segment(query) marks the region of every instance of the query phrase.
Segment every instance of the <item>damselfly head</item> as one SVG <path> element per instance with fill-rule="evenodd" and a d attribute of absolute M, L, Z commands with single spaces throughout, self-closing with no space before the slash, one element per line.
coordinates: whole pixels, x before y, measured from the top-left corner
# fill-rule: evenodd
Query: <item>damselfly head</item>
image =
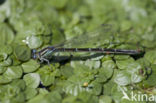
<path fill-rule="evenodd" d="M 32 59 L 37 59 L 38 58 L 37 54 L 37 50 L 33 49 L 32 48 L 31 54 L 32 52 Z"/>

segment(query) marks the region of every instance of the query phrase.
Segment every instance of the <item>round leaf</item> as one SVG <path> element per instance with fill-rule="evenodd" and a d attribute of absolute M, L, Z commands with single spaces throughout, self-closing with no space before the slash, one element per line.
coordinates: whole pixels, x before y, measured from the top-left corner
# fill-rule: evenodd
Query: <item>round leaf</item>
<path fill-rule="evenodd" d="M 125 71 L 121 71 L 119 72 L 118 72 L 114 78 L 114 80 L 118 85 L 122 85 L 123 86 L 127 85 L 131 83 L 131 78 L 130 74 L 129 74 Z"/>
<path fill-rule="evenodd" d="M 1 62 L 0 61 L 0 66 L 5 66 L 3 67 L 10 66 L 12 64 L 12 60 L 9 56 L 5 61 Z"/>
<path fill-rule="evenodd" d="M 40 67 L 40 64 L 36 62 L 38 61 L 36 61 L 31 59 L 30 61 L 29 59 L 29 61 L 22 64 L 22 67 L 24 71 L 24 73 L 27 73 L 32 72 L 36 70 Z"/>
<path fill-rule="evenodd" d="M 29 36 L 31 37 L 27 37 L 27 40 L 29 48 L 33 49 L 38 48 L 42 45 L 42 39 L 40 37 L 34 36 Z"/>
<path fill-rule="evenodd" d="M 34 88 L 26 88 L 26 90 L 24 92 L 26 96 L 26 100 L 28 100 L 32 98 L 37 94 L 37 90 Z"/>
<path fill-rule="evenodd" d="M 23 73 L 22 68 L 19 66 L 10 66 L 12 67 L 8 67 L 4 74 L 6 76 L 11 79 L 16 79 L 21 77 Z"/>
<path fill-rule="evenodd" d="M 30 73 L 25 75 L 24 76 L 24 80 L 26 83 L 27 87 L 32 88 L 37 88 L 39 85 L 40 81 L 40 77 L 38 73 Z"/>
<path fill-rule="evenodd" d="M 0 44 L 5 44 L 3 45 L 8 44 L 12 43 L 13 39 L 14 41 L 14 33 L 11 29 L 7 24 L 1 23 L 0 28 L 0 38 L 1 36 Z"/>
<path fill-rule="evenodd" d="M 21 61 L 26 61 L 30 59 L 31 55 L 31 50 L 27 47 L 23 45 L 16 45 L 14 49 L 14 53 L 17 59 Z"/>
<path fill-rule="evenodd" d="M 0 84 L 5 84 L 11 82 L 11 79 L 8 77 L 4 75 L 0 75 Z"/>

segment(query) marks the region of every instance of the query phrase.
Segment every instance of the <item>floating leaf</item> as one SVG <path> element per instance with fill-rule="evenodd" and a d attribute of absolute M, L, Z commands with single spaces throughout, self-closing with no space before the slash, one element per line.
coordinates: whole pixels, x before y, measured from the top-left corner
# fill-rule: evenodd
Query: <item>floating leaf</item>
<path fill-rule="evenodd" d="M 151 51 L 148 51 L 145 55 L 145 57 L 150 63 L 155 64 L 156 64 L 156 54 L 155 50 Z"/>
<path fill-rule="evenodd" d="M 121 24 L 121 31 L 125 31 L 130 29 L 131 27 L 131 22 L 129 21 L 123 21 Z"/>
<path fill-rule="evenodd" d="M 43 94 L 39 95 L 38 95 L 30 100 L 30 101 L 27 102 L 29 103 L 42 103 L 46 101 L 46 103 L 61 103 L 62 98 L 59 92 L 55 91 L 53 92 L 51 92 L 44 95 Z"/>
<path fill-rule="evenodd" d="M 146 79 L 148 80 L 143 81 L 144 86 L 147 87 L 152 87 L 156 85 L 155 78 L 156 80 L 156 64 L 155 64 L 151 66 L 152 71 L 151 75 Z"/>
<path fill-rule="evenodd" d="M 0 61 L 3 61 L 7 59 L 8 55 L 5 53 L 0 53 Z"/>
<path fill-rule="evenodd" d="M 11 82 L 11 79 L 8 77 L 4 75 L 0 75 L 0 84 L 5 84 Z"/>
<path fill-rule="evenodd" d="M 131 78 L 130 74 L 129 74 L 125 71 L 119 71 L 114 78 L 115 83 L 117 83 L 119 85 L 123 86 L 127 85 L 131 83 Z"/>
<path fill-rule="evenodd" d="M 113 101 L 111 97 L 109 96 L 102 95 L 101 97 L 100 95 L 99 103 L 112 103 L 112 101 Z"/>
<path fill-rule="evenodd" d="M 108 61 L 104 61 L 102 64 L 102 68 L 101 68 L 103 72 L 106 76 L 108 78 L 110 78 L 113 74 L 113 70 L 114 72 L 113 68 L 114 69 L 116 65 L 115 64 L 112 60 L 106 60 Z"/>
<path fill-rule="evenodd" d="M 1 74 L 6 71 L 7 67 L 0 66 L 0 74 Z"/>
<path fill-rule="evenodd" d="M 13 42 L 14 38 L 14 33 L 10 27 L 6 24 L 5 23 L 1 23 L 0 28 L 0 35 L 1 39 L 0 44 L 4 45 L 9 44 L 11 44 Z"/>
<path fill-rule="evenodd" d="M 0 49 L 1 47 L 0 52 L 1 53 L 5 53 L 9 55 L 13 52 L 13 50 L 11 46 L 9 45 L 0 45 Z"/>
<path fill-rule="evenodd" d="M 26 90 L 24 92 L 26 96 L 26 100 L 28 100 L 36 96 L 37 94 L 37 90 L 34 88 L 28 88 L 30 87 L 26 88 Z"/>
<path fill-rule="evenodd" d="M 24 71 L 24 73 L 28 73 L 32 72 L 36 70 L 40 67 L 40 64 L 36 61 L 31 59 L 30 61 L 29 59 L 29 61 L 22 64 L 22 67 Z"/>
<path fill-rule="evenodd" d="M 90 90 L 94 95 L 100 95 L 102 91 L 102 84 L 101 84 L 97 82 L 93 82 L 89 85 L 94 89 Z"/>
<path fill-rule="evenodd" d="M 119 69 L 127 69 L 129 64 L 133 63 L 134 61 L 132 58 L 131 59 L 119 60 L 116 61 L 116 63 Z"/>
<path fill-rule="evenodd" d="M 23 76 L 25 83 L 26 81 L 26 86 L 30 88 L 37 88 L 39 85 L 40 81 L 40 77 L 38 73 L 30 73 L 25 75 L 24 74 L 24 78 Z"/>
<path fill-rule="evenodd" d="M 100 67 L 101 63 L 100 61 L 87 60 L 85 63 L 85 65 L 87 65 L 90 69 L 95 68 L 96 69 Z"/>
<path fill-rule="evenodd" d="M 38 48 L 42 45 L 42 39 L 40 37 L 34 36 L 30 36 L 26 38 L 28 39 L 26 40 L 29 47 L 29 48 L 33 49 Z"/>
<path fill-rule="evenodd" d="M 64 7 L 65 7 L 66 3 L 67 5 L 68 0 L 61 1 L 59 0 L 52 0 L 54 1 L 49 1 L 50 4 L 55 7 L 59 9 L 60 7 L 60 9 Z"/>
<path fill-rule="evenodd" d="M 70 67 L 72 66 L 67 65 L 61 68 L 61 74 L 66 77 L 69 77 L 73 75 L 73 68 Z"/>
<path fill-rule="evenodd" d="M 4 74 L 4 75 L 10 79 L 16 79 L 21 77 L 23 73 L 23 71 L 21 67 L 19 66 L 10 66 L 12 67 L 8 67 Z"/>
<path fill-rule="evenodd" d="M 31 50 L 27 47 L 23 45 L 16 45 L 14 49 L 14 53 L 17 59 L 21 61 L 26 61 L 30 59 L 31 55 Z"/>
<path fill-rule="evenodd" d="M 87 91 L 87 89 L 83 87 L 83 83 L 87 82 L 89 81 L 85 79 L 87 78 L 81 78 L 77 76 L 71 76 L 66 82 L 63 88 L 63 89 L 67 94 L 71 94 L 75 96 L 84 91 Z"/>
<path fill-rule="evenodd" d="M 45 73 L 40 73 L 41 79 L 41 83 L 45 86 L 47 86 L 53 84 L 55 79 L 55 75 L 52 73 L 47 73 L 49 72 Z"/>
<path fill-rule="evenodd" d="M 10 66 L 12 64 L 12 60 L 9 56 L 7 59 L 2 62 L 0 62 L 0 66 L 5 66 L 3 67 Z"/>

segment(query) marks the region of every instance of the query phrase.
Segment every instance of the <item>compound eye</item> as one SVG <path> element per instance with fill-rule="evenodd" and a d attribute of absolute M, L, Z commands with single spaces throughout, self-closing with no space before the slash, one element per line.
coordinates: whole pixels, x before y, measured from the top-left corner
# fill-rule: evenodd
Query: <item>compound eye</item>
<path fill-rule="evenodd" d="M 37 58 L 36 53 L 37 52 L 34 48 L 32 51 L 32 58 L 35 59 Z"/>
<path fill-rule="evenodd" d="M 32 53 L 35 53 L 38 52 L 34 49 L 32 49 Z"/>
<path fill-rule="evenodd" d="M 37 57 L 35 53 L 33 56 L 33 59 L 36 59 Z"/>

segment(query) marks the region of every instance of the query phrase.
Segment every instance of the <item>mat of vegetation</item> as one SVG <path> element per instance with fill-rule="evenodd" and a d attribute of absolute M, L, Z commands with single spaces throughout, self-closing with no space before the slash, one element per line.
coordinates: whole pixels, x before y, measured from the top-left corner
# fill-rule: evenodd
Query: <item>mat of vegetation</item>
<path fill-rule="evenodd" d="M 131 98 L 127 99 L 123 98 L 126 92 L 130 98 L 131 92 L 138 93 L 144 93 L 155 96 L 156 92 L 156 49 L 156 14 L 155 10 L 156 0 L 0 0 L 0 103 L 22 103 L 26 102 L 29 103 L 132 103 Z M 114 42 L 118 42 L 118 47 L 123 48 L 127 48 L 126 42 L 127 43 L 137 44 L 130 47 L 130 48 L 143 47 L 145 51 L 144 55 L 139 56 L 119 55 L 102 55 L 97 57 L 84 60 L 65 60 L 58 62 L 51 62 L 49 67 L 46 63 L 39 63 L 39 61 L 31 59 L 31 50 L 35 48 L 39 50 L 47 46 L 58 44 L 79 35 L 84 35 L 85 33 L 96 29 L 101 24 L 111 24 L 114 32 L 113 39 L 106 36 L 105 40 L 108 41 L 113 40 Z M 72 54 L 68 53 L 66 54 L 69 56 Z M 103 43 L 98 41 L 95 43 Z M 110 48 L 113 45 L 109 45 Z"/>

